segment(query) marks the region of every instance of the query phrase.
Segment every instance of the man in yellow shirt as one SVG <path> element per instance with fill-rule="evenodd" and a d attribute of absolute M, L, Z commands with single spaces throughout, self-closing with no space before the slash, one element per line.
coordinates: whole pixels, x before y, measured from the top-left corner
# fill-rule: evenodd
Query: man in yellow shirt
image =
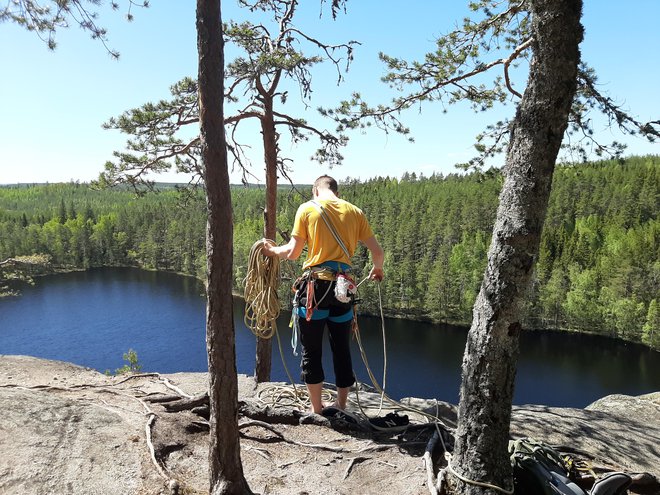
<path fill-rule="evenodd" d="M 355 383 L 350 352 L 350 339 L 353 310 L 353 302 L 344 302 L 335 295 L 337 274 L 351 274 L 351 258 L 359 242 L 363 243 L 371 253 L 373 265 L 368 278 L 379 281 L 383 278 L 384 252 L 375 237 L 363 212 L 357 207 L 338 197 L 338 186 L 336 180 L 326 174 L 316 180 L 312 189 L 313 199 L 301 205 L 296 214 L 290 241 L 283 246 L 276 246 L 271 242 L 264 243 L 262 254 L 293 260 L 298 259 L 306 243 L 308 247 L 308 255 L 303 265 L 306 275 L 305 284 L 313 283 L 313 288 L 299 287 L 303 304 L 294 309 L 299 317 L 303 353 L 301 363 L 302 377 L 307 387 L 313 412 L 320 414 L 323 408 L 321 397 L 324 378 L 321 358 L 324 329 L 328 326 L 337 390 L 337 401 L 333 406 L 345 410 L 349 387 Z"/>

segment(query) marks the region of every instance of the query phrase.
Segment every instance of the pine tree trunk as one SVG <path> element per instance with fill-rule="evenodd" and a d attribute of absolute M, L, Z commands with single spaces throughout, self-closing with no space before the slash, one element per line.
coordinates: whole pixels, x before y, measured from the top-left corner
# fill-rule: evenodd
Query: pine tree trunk
<path fill-rule="evenodd" d="M 509 490 L 512 486 L 512 474 L 507 451 L 513 392 L 519 345 L 521 308 L 529 288 L 534 263 L 538 253 L 556 158 L 567 124 L 569 110 L 576 90 L 576 76 L 583 30 L 580 23 L 582 0 L 529 0 L 532 15 L 533 55 L 527 87 L 520 103 L 512 128 L 504 173 L 505 177 L 488 257 L 488 263 L 479 295 L 473 310 L 473 320 L 465 350 L 455 453 L 451 462 L 453 469 L 467 479 L 490 483 Z M 470 495 L 499 493 L 492 489 L 471 485 L 450 476 L 451 492 Z"/>
<path fill-rule="evenodd" d="M 200 119 L 200 137 L 201 153 L 205 171 L 205 181 L 207 197 L 207 301 L 206 328 L 210 389 L 210 441 L 209 458 L 211 494 L 251 494 L 250 490 L 245 480 L 241 464 L 238 425 L 238 394 L 232 302 L 233 227 L 223 114 L 224 76 L 223 44 L 220 9 L 220 0 L 197 0 L 197 24 L 199 67 L 198 71 Z"/>
<path fill-rule="evenodd" d="M 264 99 L 264 115 L 261 121 L 266 173 L 266 205 L 264 213 L 264 237 L 276 241 L 276 219 L 277 197 L 277 136 L 274 123 L 272 96 L 262 95 Z M 258 383 L 270 381 L 272 362 L 272 339 L 257 338 L 257 344 L 255 370 L 255 378 Z"/>

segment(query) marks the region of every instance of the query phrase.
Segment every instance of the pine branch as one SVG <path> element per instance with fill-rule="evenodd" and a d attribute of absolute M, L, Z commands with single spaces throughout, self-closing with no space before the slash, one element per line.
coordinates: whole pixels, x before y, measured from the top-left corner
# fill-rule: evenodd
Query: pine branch
<path fill-rule="evenodd" d="M 601 93 L 596 87 L 596 79 L 592 71 L 583 64 L 578 73 L 578 84 L 580 89 L 585 97 L 593 100 L 596 104 L 601 112 L 607 116 L 610 125 L 616 124 L 622 132 L 632 135 L 639 133 L 651 142 L 660 137 L 660 121 L 651 121 L 644 123 L 639 121 L 626 111 L 619 105 L 616 104 L 612 98 Z"/>
<path fill-rule="evenodd" d="M 337 150 L 346 144 L 347 137 L 334 135 L 280 111 L 268 116 L 276 103 L 286 104 L 288 91 L 277 90 L 286 76 L 298 84 L 301 101 L 307 106 L 311 93 L 311 67 L 325 60 L 334 65 L 340 82 L 343 78 L 343 61 L 350 65 L 354 41 L 340 44 L 329 44 L 306 34 L 293 25 L 298 0 L 240 0 L 239 4 L 251 10 L 270 13 L 277 28 L 270 29 L 270 25 L 230 22 L 224 26 L 226 38 L 244 51 L 244 55 L 227 64 L 226 76 L 228 81 L 225 97 L 228 102 L 241 104 L 241 108 L 225 118 L 225 125 L 230 127 L 228 135 L 228 149 L 233 158 L 232 166 L 242 168 L 244 181 L 251 175 L 249 171 L 250 162 L 246 152 L 249 147 L 239 142 L 238 123 L 254 117 L 262 121 L 272 118 L 276 126 L 287 125 L 294 143 L 313 136 L 319 139 L 321 145 L 315 156 L 332 164 L 338 163 L 343 159 Z M 109 120 L 103 127 L 110 129 L 117 129 L 132 137 L 127 142 L 128 153 L 114 153 L 118 163 L 108 162 L 99 182 L 111 184 L 124 180 L 134 185 L 145 181 L 148 176 L 171 168 L 173 160 L 178 169 L 204 176 L 198 165 L 197 142 L 184 141 L 177 137 L 184 127 L 198 122 L 197 82 L 187 77 L 171 87 L 172 99 L 154 104 L 149 103 Z M 288 177 L 287 158 L 281 156 L 277 148 L 277 164 L 284 177 Z M 303 43 L 310 46 L 317 53 L 307 56 L 296 48 Z M 277 30 L 276 37 L 270 34 Z"/>
<path fill-rule="evenodd" d="M 36 34 L 53 51 L 56 47 L 55 36 L 58 30 L 70 27 L 70 20 L 82 30 L 90 33 L 92 39 L 99 40 L 109 55 L 115 59 L 119 58 L 119 53 L 108 46 L 107 30 L 97 22 L 98 14 L 96 8 L 103 3 L 99 0 L 59 0 L 40 2 L 33 0 L 12 0 L 7 2 L 5 8 L 0 11 L 0 23 L 7 21 L 13 22 Z M 141 2 L 133 0 L 127 0 L 128 7 L 126 17 L 129 22 L 133 20 L 132 7 L 148 8 L 150 3 L 146 0 Z M 115 10 L 119 10 L 119 4 L 113 0 L 110 5 Z"/>

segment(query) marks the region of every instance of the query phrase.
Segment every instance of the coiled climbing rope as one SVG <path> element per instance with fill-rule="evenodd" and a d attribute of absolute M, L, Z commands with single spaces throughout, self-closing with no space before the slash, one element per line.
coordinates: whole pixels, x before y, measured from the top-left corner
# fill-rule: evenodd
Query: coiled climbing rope
<path fill-rule="evenodd" d="M 244 318 L 245 325 L 259 338 L 270 339 L 276 331 L 276 320 L 280 313 L 280 307 L 277 292 L 280 281 L 280 264 L 278 258 L 265 256 L 262 252 L 265 240 L 261 239 L 253 244 L 250 251 L 247 273 L 244 282 L 245 313 Z"/>

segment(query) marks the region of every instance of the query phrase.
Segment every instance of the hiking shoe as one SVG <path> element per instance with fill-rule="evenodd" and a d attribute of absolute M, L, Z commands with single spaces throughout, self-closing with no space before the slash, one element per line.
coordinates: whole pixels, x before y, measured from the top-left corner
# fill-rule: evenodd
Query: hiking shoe
<path fill-rule="evenodd" d="M 380 431 L 397 432 L 405 430 L 409 424 L 409 419 L 407 415 L 400 415 L 394 411 L 393 413 L 389 413 L 384 417 L 369 418 L 369 422 L 372 428 Z"/>
<path fill-rule="evenodd" d="M 592 495 L 621 495 L 627 493 L 627 488 L 632 484 L 632 478 L 627 474 L 619 472 L 613 472 L 607 474 L 595 482 L 589 493 Z"/>
<path fill-rule="evenodd" d="M 357 419 L 345 411 L 335 407 L 330 406 L 325 408 L 321 411 L 321 415 L 329 419 L 334 420 L 341 420 L 351 424 L 358 424 Z"/>

